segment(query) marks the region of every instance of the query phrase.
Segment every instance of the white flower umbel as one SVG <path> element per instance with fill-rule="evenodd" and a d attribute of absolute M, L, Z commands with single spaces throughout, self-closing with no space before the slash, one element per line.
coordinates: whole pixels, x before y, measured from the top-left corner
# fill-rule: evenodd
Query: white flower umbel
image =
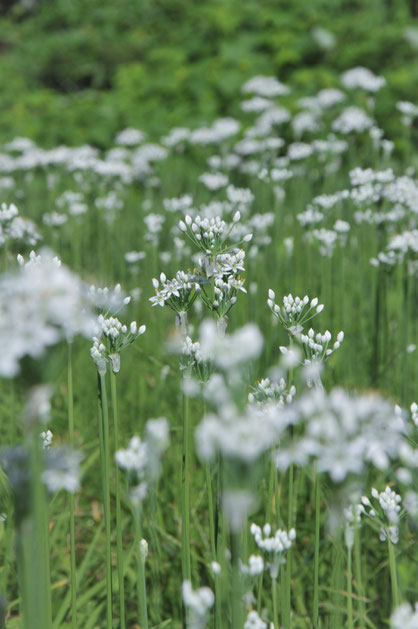
<path fill-rule="evenodd" d="M 113 288 L 104 287 L 102 288 L 91 285 L 89 290 L 91 299 L 97 308 L 102 311 L 103 316 L 117 315 L 124 306 L 129 304 L 131 300 L 130 295 L 126 296 L 123 292 L 120 284 L 119 283 Z"/>
<path fill-rule="evenodd" d="M 98 316 L 98 335 L 93 337 L 93 345 L 90 350 L 91 356 L 95 363 L 100 375 L 106 374 L 107 365 L 109 362 L 114 373 L 120 372 L 120 353 L 146 331 L 146 325 L 138 326 L 135 321 L 131 322 L 129 329 L 115 317 L 106 318 L 102 315 Z"/>
<path fill-rule="evenodd" d="M 379 537 L 382 542 L 388 539 L 395 545 L 399 539 L 399 532 L 398 525 L 403 513 L 401 505 L 402 500 L 401 496 L 392 490 L 388 485 L 382 493 L 373 487 L 371 491 L 371 499 L 365 496 L 362 499 L 362 504 L 366 507 L 365 514 L 374 520 L 380 527 Z"/>
<path fill-rule="evenodd" d="M 267 565 L 269 569 L 272 579 L 277 579 L 280 565 L 285 562 L 285 554 L 291 547 L 293 542 L 296 538 L 296 531 L 292 528 L 289 532 L 279 529 L 272 535 L 272 529 L 270 524 L 265 524 L 262 530 L 256 523 L 251 524 L 250 530 L 258 547 L 263 551 L 268 559 Z"/>
<path fill-rule="evenodd" d="M 6 203 L 2 203 L 0 207 L 0 247 L 8 243 L 18 242 L 27 245 L 35 245 L 41 238 L 40 234 L 38 233 L 34 223 L 30 220 L 19 216 L 17 207 L 13 204 L 7 205 Z"/>
<path fill-rule="evenodd" d="M 273 290 L 269 288 L 267 303 L 275 316 L 283 326 L 287 332 L 294 335 L 300 333 L 303 329 L 306 323 L 321 312 L 324 308 L 323 304 L 318 304 L 318 298 L 310 299 L 306 294 L 303 298 L 295 297 L 291 294 L 283 297 L 283 306 L 276 305 L 276 296 Z"/>
<path fill-rule="evenodd" d="M 257 576 L 261 574 L 264 570 L 264 563 L 263 559 L 261 555 L 250 555 L 248 562 L 249 565 L 241 564 L 241 571 L 245 574 L 252 576 Z"/>
<path fill-rule="evenodd" d="M 150 419 L 146 424 L 145 429 L 145 439 L 143 440 L 137 435 L 131 438 L 127 449 L 121 449 L 116 452 L 115 457 L 117 465 L 127 473 L 129 482 L 131 488 L 130 495 L 131 502 L 138 508 L 146 496 L 148 484 L 156 480 L 160 471 L 161 459 L 164 452 L 169 444 L 169 427 L 166 418 Z"/>
<path fill-rule="evenodd" d="M 328 473 L 334 482 L 340 483 L 350 474 L 361 475 L 369 463 L 382 470 L 387 469 L 391 459 L 397 458 L 405 442 L 408 429 L 408 424 L 402 413 L 395 412 L 392 404 L 378 396 L 370 394 L 352 395 L 341 389 L 335 389 L 329 394 L 319 389 L 313 389 L 289 405 L 274 409 L 276 423 L 282 428 L 280 447 L 276 453 L 276 465 L 281 470 L 285 470 L 292 462 L 303 467 L 313 457 L 316 461 L 318 471 Z M 291 442 L 285 440 L 285 426 L 294 425 L 298 427 L 294 432 L 299 436 Z"/>
<path fill-rule="evenodd" d="M 271 76 L 267 76 L 257 75 L 248 80 L 242 87 L 243 93 L 255 94 L 261 97 L 270 98 L 288 94 L 290 90 L 275 77 Z"/>
<path fill-rule="evenodd" d="M 160 306 L 162 307 L 166 305 L 176 313 L 187 313 L 193 304 L 196 298 L 200 293 L 200 287 L 197 276 L 182 271 L 178 271 L 172 280 L 168 280 L 165 274 L 161 272 L 159 280 L 155 278 L 152 280 L 156 295 L 152 297 L 149 300 L 153 306 Z"/>
<path fill-rule="evenodd" d="M 51 447 L 53 438 L 53 434 L 49 429 L 40 433 L 40 437 L 43 449 L 48 449 Z"/>
<path fill-rule="evenodd" d="M 358 66 L 345 71 L 341 76 L 341 81 L 344 86 L 349 89 L 362 89 L 366 91 L 374 93 L 380 90 L 386 83 L 386 79 L 383 77 L 374 75 L 372 71 L 364 67 Z"/>
<path fill-rule="evenodd" d="M 296 393 L 296 389 L 294 385 L 289 388 L 284 378 L 282 377 L 276 381 L 265 378 L 259 381 L 248 395 L 248 399 L 250 403 L 262 404 L 272 402 L 282 405 L 291 403 Z"/>
<path fill-rule="evenodd" d="M 235 225 L 240 219 L 240 213 L 238 210 L 233 217 L 232 224 L 228 224 L 219 216 L 208 218 L 202 218 L 198 215 L 193 219 L 190 215 L 186 215 L 184 221 L 179 221 L 179 230 L 186 234 L 196 247 L 206 256 L 213 258 L 219 254 L 227 252 L 232 247 L 228 243 L 228 239 Z M 242 240 L 242 242 L 248 242 L 252 239 L 252 234 L 247 234 Z M 240 243 L 236 243 L 232 246 L 236 247 Z"/>
<path fill-rule="evenodd" d="M 405 602 L 400 605 L 401 606 L 396 607 L 392 614 L 390 621 L 391 623 L 391 629 L 416 629 L 418 626 L 418 602 L 415 603 L 413 608 L 409 603 Z"/>
<path fill-rule="evenodd" d="M 76 275 L 70 271 L 48 252 L 44 252 L 35 264 L 21 264 L 17 270 L 0 276 L 0 337 L 3 349 L 0 358 L 0 375 L 4 377 L 13 377 L 18 373 L 20 360 L 27 355 L 36 358 L 40 357 L 48 347 L 54 345 L 63 339 L 70 340 L 79 333 L 91 338 L 95 328 L 94 316 L 87 288 Z"/>
<path fill-rule="evenodd" d="M 205 360 L 210 360 L 219 368 L 226 371 L 236 368 L 257 357 L 260 353 L 263 346 L 263 338 L 258 328 L 255 324 L 247 324 L 233 333 L 224 335 L 220 334 L 218 327 L 214 321 L 207 319 L 201 325 L 199 331 L 199 337 L 201 357 Z"/>
<path fill-rule="evenodd" d="M 345 523 L 345 528 L 344 532 L 345 536 L 345 543 L 348 549 L 352 548 L 354 543 L 355 531 L 356 527 L 359 527 L 361 522 L 361 515 L 365 512 L 365 508 L 363 504 L 353 504 L 343 510 L 344 521 Z"/>
<path fill-rule="evenodd" d="M 251 610 L 248 614 L 247 618 L 244 624 L 244 629 L 267 629 L 267 623 L 266 623 L 260 618 L 258 614 L 255 610 Z"/>
<path fill-rule="evenodd" d="M 66 448 L 59 447 L 47 449 L 45 453 L 45 468 L 42 474 L 42 479 L 49 491 L 54 493 L 62 489 L 71 493 L 77 492 L 80 487 L 80 463 L 83 457 L 79 452 Z"/>
<path fill-rule="evenodd" d="M 327 330 L 324 334 L 318 333 L 315 334 L 314 330 L 310 328 L 307 335 L 301 334 L 300 339 L 305 352 L 306 358 L 308 363 L 325 361 L 328 358 L 339 348 L 344 339 L 344 334 L 342 331 L 338 333 L 336 341 L 330 346 L 331 338 L 331 333 Z"/>
<path fill-rule="evenodd" d="M 193 591 L 190 581 L 184 581 L 182 585 L 182 596 L 187 615 L 187 625 L 188 629 L 203 629 L 206 627 L 208 614 L 214 603 L 214 595 L 211 589 L 207 587 L 203 587 Z"/>

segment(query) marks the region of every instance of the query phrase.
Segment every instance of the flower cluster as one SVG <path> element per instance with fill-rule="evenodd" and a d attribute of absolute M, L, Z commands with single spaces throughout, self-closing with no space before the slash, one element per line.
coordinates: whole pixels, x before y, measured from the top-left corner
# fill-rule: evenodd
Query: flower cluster
<path fill-rule="evenodd" d="M 34 245 L 39 241 L 41 237 L 32 221 L 20 217 L 17 207 L 13 204 L 7 205 L 6 203 L 2 203 L 0 207 L 0 246 L 2 246 L 9 242 L 19 242 L 25 245 Z"/>
<path fill-rule="evenodd" d="M 306 335 L 301 334 L 300 339 L 305 351 L 308 363 L 315 362 L 320 362 L 325 360 L 339 348 L 344 339 L 344 334 L 342 331 L 337 334 L 337 339 L 331 347 L 329 347 L 331 339 L 331 333 L 327 330 L 324 334 L 318 333 L 316 335 L 311 327 Z"/>
<path fill-rule="evenodd" d="M 212 591 L 207 587 L 202 587 L 195 591 L 192 587 L 190 581 L 184 581 L 182 585 L 182 594 L 184 605 L 187 611 L 187 626 L 191 629 L 203 629 L 206 627 L 207 615 L 214 603 L 214 596 Z"/>
<path fill-rule="evenodd" d="M 276 296 L 273 290 L 269 288 L 267 304 L 275 316 L 289 333 L 294 335 L 300 333 L 303 329 L 304 325 L 323 310 L 324 305 L 318 303 L 318 298 L 315 298 L 310 301 L 306 294 L 303 298 L 297 297 L 293 297 L 291 293 L 283 298 L 283 306 L 281 307 L 275 303 Z"/>
<path fill-rule="evenodd" d="M 244 624 L 244 629 L 267 629 L 267 623 L 266 623 L 260 618 L 258 614 L 255 610 L 251 610 L 248 614 L 247 618 Z"/>
<path fill-rule="evenodd" d="M 158 477 L 160 466 L 161 457 L 169 444 L 169 428 L 167 420 L 163 418 L 149 420 L 146 424 L 144 441 L 138 436 L 131 437 L 128 449 L 121 449 L 116 452 L 115 457 L 118 466 L 127 472 L 130 483 L 132 487 L 130 493 L 130 498 L 133 504 L 139 506 L 145 498 L 147 493 L 148 484 L 155 481 Z"/>
<path fill-rule="evenodd" d="M 273 402 L 280 405 L 288 404 L 292 402 L 297 390 L 293 384 L 289 389 L 284 377 L 280 377 L 278 381 L 273 381 L 268 378 L 264 378 L 256 384 L 252 391 L 248 394 L 248 399 L 250 403 L 255 403 L 262 404 L 268 402 Z"/>
<path fill-rule="evenodd" d="M 391 629 L 415 629 L 418 625 L 418 602 L 416 602 L 413 608 L 408 602 L 403 603 L 395 609 L 391 617 Z"/>
<path fill-rule="evenodd" d="M 132 321 L 128 330 L 127 326 L 121 323 L 118 318 L 114 317 L 105 318 L 102 314 L 98 316 L 98 331 L 97 335 L 93 337 L 93 345 L 90 350 L 91 356 L 96 365 L 100 375 L 105 375 L 107 369 L 107 365 L 110 361 L 114 374 L 120 372 L 120 355 L 121 351 L 131 344 L 147 330 L 145 325 L 138 326 L 136 322 Z"/>
<path fill-rule="evenodd" d="M 20 360 L 26 355 L 36 358 L 40 357 L 46 349 L 64 339 L 70 340 L 79 333 L 89 337 L 94 333 L 95 325 L 92 305 L 87 288 L 76 275 L 71 272 L 48 252 L 43 252 L 39 257 L 32 253 L 29 263 L 25 263 L 21 256 L 18 270 L 2 275 L 0 279 L 0 337 L 3 341 L 3 349 L 0 359 L 0 376 L 11 377 L 18 373 Z"/>
<path fill-rule="evenodd" d="M 341 389 L 334 389 L 329 395 L 320 389 L 313 389 L 292 403 L 276 410 L 276 423 L 280 425 L 282 437 L 280 449 L 276 453 L 276 462 L 278 469 L 285 470 L 292 462 L 298 465 L 306 465 L 311 457 L 315 458 L 318 471 L 328 473 L 334 482 L 340 483 L 350 474 L 360 475 L 369 463 L 380 469 L 387 469 L 391 459 L 399 456 L 405 442 L 405 434 L 408 428 L 403 414 L 395 411 L 390 403 L 375 395 L 367 394 L 353 396 Z M 287 445 L 284 430 L 290 425 L 296 425 L 298 437 Z"/>
<path fill-rule="evenodd" d="M 293 542 L 296 538 L 296 532 L 293 527 L 289 532 L 279 529 L 272 535 L 272 529 L 270 524 L 266 523 L 262 529 L 253 522 L 250 528 L 251 533 L 254 537 L 255 542 L 260 549 L 266 554 L 269 559 L 268 565 L 271 577 L 277 580 L 280 564 L 285 563 L 284 555 L 291 547 Z"/>
<path fill-rule="evenodd" d="M 362 503 L 365 508 L 365 515 L 375 519 L 380 527 L 380 532 L 379 536 L 381 541 L 385 541 L 388 539 L 395 545 L 399 540 L 399 533 L 398 524 L 403 514 L 401 504 L 402 500 L 401 496 L 392 490 L 388 485 L 382 493 L 373 487 L 371 491 L 371 496 L 374 501 L 373 505 L 369 498 L 365 496 L 362 497 Z"/>
<path fill-rule="evenodd" d="M 153 306 L 158 305 L 162 307 L 167 304 L 175 313 L 186 312 L 189 310 L 196 298 L 200 293 L 200 289 L 199 278 L 195 275 L 190 274 L 182 271 L 178 271 L 172 280 L 168 280 L 165 274 L 161 272 L 159 280 L 153 279 L 153 285 L 156 292 L 156 296 L 149 298 Z"/>

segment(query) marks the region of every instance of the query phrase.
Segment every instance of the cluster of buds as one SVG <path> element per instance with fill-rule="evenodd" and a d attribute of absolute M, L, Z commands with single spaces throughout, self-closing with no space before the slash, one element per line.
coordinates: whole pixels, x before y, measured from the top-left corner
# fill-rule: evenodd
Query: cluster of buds
<path fill-rule="evenodd" d="M 272 535 L 272 529 L 270 524 L 265 524 L 263 529 L 254 523 L 250 526 L 250 530 L 258 547 L 268 555 L 270 561 L 266 564 L 269 568 L 272 579 L 277 579 L 280 565 L 285 562 L 284 554 L 291 548 L 293 542 L 296 538 L 296 532 L 294 528 L 287 532 L 281 529 L 277 529 L 274 535 Z"/>
<path fill-rule="evenodd" d="M 294 385 L 289 388 L 284 378 L 282 376 L 277 382 L 272 381 L 268 378 L 263 378 L 261 381 L 257 382 L 255 386 L 248 396 L 248 401 L 251 403 L 255 403 L 262 404 L 268 402 L 274 402 L 281 406 L 291 403 L 296 393 L 296 389 Z"/>
<path fill-rule="evenodd" d="M 144 440 L 136 435 L 130 439 L 128 448 L 118 450 L 115 455 L 116 462 L 119 467 L 127 473 L 129 485 L 131 486 L 130 497 L 132 504 L 139 506 L 146 496 L 149 483 L 154 481 L 158 478 L 162 456 L 169 444 L 169 426 L 166 418 L 150 419 L 146 424 Z"/>
<path fill-rule="evenodd" d="M 303 298 L 297 297 L 293 297 L 291 293 L 283 298 L 283 306 L 281 307 L 275 303 L 276 296 L 273 290 L 269 288 L 267 303 L 269 307 L 288 333 L 295 335 L 302 331 L 306 323 L 321 312 L 324 308 L 324 304 L 318 304 L 318 298 L 315 298 L 310 301 L 306 294 Z"/>
<path fill-rule="evenodd" d="M 261 574 L 264 570 L 264 561 L 261 555 L 255 555 L 251 554 L 249 558 L 248 565 L 241 563 L 240 567 L 243 574 L 247 574 L 250 576 L 257 576 Z"/>
<path fill-rule="evenodd" d="M 196 277 L 183 271 L 178 271 L 174 279 L 168 280 L 164 273 L 160 273 L 160 279 L 153 278 L 152 282 L 156 292 L 156 295 L 150 299 L 153 306 L 157 305 L 162 306 L 167 305 L 177 313 L 188 309 L 192 304 L 194 300 L 199 293 L 200 287 Z"/>
<path fill-rule="evenodd" d="M 373 506 L 369 498 L 365 496 L 362 497 L 361 501 L 365 508 L 364 514 L 375 519 L 380 526 L 380 532 L 379 536 L 381 541 L 386 541 L 388 538 L 391 543 L 396 544 L 399 540 L 399 531 L 398 526 L 401 516 L 402 518 L 401 496 L 387 486 L 383 492 L 378 492 L 378 489 L 372 488 L 371 495 L 375 502 L 375 506 Z"/>
<path fill-rule="evenodd" d="M 228 250 L 229 248 L 227 241 L 236 223 L 240 222 L 241 214 L 237 210 L 230 225 L 217 216 L 203 219 L 198 215 L 194 220 L 188 215 L 185 216 L 185 220 L 179 222 L 179 229 L 188 236 L 195 246 L 207 256 L 213 257 Z M 252 234 L 248 234 L 243 238 L 242 242 L 249 242 L 252 238 Z"/>
<path fill-rule="evenodd" d="M 133 342 L 146 331 L 146 326 L 142 325 L 138 327 L 136 321 L 132 321 L 128 330 L 127 326 L 123 324 L 115 317 L 106 318 L 102 315 L 98 316 L 98 324 L 99 330 L 97 335 L 93 337 L 93 345 L 90 350 L 90 354 L 96 365 L 100 375 L 105 375 L 107 369 L 107 365 L 110 361 L 114 373 L 120 372 L 120 352 Z"/>
<path fill-rule="evenodd" d="M 353 546 L 354 542 L 355 528 L 360 526 L 361 520 L 361 516 L 365 513 L 365 509 L 364 505 L 360 503 L 351 505 L 343 510 L 343 514 L 345 522 L 345 541 L 346 545 L 350 550 Z"/>
<path fill-rule="evenodd" d="M 153 283 L 156 294 L 150 300 L 153 306 L 162 306 L 168 305 L 176 314 L 176 322 L 180 329 L 182 338 L 186 339 L 188 335 L 188 311 L 199 296 L 209 311 L 216 315 L 219 323 L 219 329 L 225 331 L 228 320 L 228 314 L 235 303 L 240 292 L 245 293 L 244 281 L 238 274 L 244 271 L 245 252 L 237 246 L 241 243 L 232 243 L 228 241 L 229 235 L 241 217 L 240 212 L 236 211 L 231 224 L 227 224 L 220 216 L 209 218 L 202 218 L 198 216 L 193 219 L 187 214 L 184 221 L 180 221 L 179 226 L 180 230 L 187 235 L 203 255 L 199 261 L 202 271 L 193 274 L 178 271 L 172 280 L 168 280 L 165 274 L 161 273 L 159 280 L 154 278 Z M 249 242 L 253 234 L 247 234 L 240 242 Z"/>
<path fill-rule="evenodd" d="M 308 363 L 315 362 L 320 362 L 325 360 L 339 348 L 344 339 L 344 332 L 340 331 L 337 336 L 337 340 L 330 348 L 329 346 L 331 339 L 331 333 L 327 330 L 324 334 L 318 333 L 316 335 L 311 327 L 306 335 L 301 334 L 300 339 L 305 351 Z"/>

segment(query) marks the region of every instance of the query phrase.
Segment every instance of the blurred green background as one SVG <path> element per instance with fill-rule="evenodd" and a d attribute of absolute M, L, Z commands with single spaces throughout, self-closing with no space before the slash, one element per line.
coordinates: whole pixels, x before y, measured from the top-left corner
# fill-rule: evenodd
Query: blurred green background
<path fill-rule="evenodd" d="M 142 128 L 155 138 L 177 125 L 196 126 L 217 116 L 234 114 L 238 104 L 237 94 L 243 81 L 256 74 L 269 74 L 292 86 L 292 99 L 329 86 L 337 86 L 341 71 L 360 64 L 387 78 L 389 86 L 379 100 L 379 115 L 389 119 L 396 99 L 412 100 L 418 89 L 418 0 L 228 0 L 62 0 L 0 0 L 0 143 L 18 136 L 28 136 L 45 146 L 88 143 L 103 147 L 109 146 L 118 130 L 130 126 Z"/>

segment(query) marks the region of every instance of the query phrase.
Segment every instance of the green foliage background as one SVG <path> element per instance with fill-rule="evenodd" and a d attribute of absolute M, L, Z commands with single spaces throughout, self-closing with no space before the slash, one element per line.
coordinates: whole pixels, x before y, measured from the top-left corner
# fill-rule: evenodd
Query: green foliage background
<path fill-rule="evenodd" d="M 395 99 L 411 99 L 418 83 L 418 42 L 413 47 L 404 34 L 407 30 L 418 26 L 418 6 L 415 0 L 230 0 L 117 0 L 5 0 L 0 7 L 0 75 L 3 81 L 0 96 L 0 141 L 10 140 L 17 135 L 29 136 L 44 145 L 90 143 L 103 147 L 108 146 L 117 131 L 129 125 L 143 128 L 152 135 L 159 136 L 174 125 L 197 125 L 218 115 L 233 114 L 237 92 L 244 81 L 256 73 L 271 74 L 292 85 L 292 98 L 311 93 L 320 88 L 338 84 L 338 73 L 355 65 L 364 65 L 387 78 L 390 86 L 380 104 L 380 114 L 389 119 Z M 315 42 L 314 29 L 325 29 L 335 36 L 336 46 L 327 52 Z"/>

